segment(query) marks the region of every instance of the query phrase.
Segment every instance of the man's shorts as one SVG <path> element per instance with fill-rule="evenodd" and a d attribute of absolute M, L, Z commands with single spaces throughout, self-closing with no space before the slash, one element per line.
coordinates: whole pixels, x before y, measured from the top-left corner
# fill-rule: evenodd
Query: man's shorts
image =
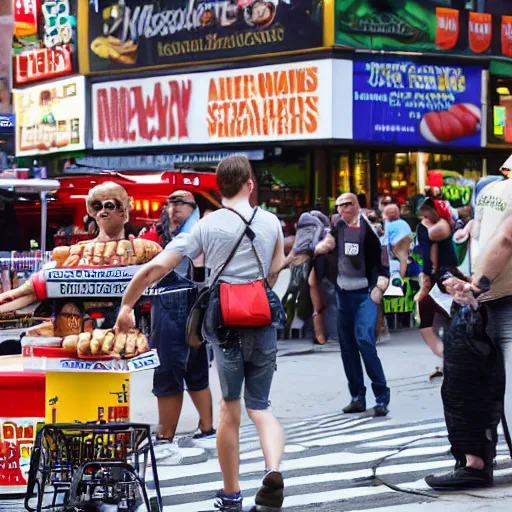
<path fill-rule="evenodd" d="M 205 337 L 212 345 L 217 365 L 223 400 L 232 401 L 241 399 L 242 389 L 245 380 L 244 400 L 246 408 L 257 410 L 266 410 L 270 407 L 269 397 L 272 380 L 276 368 L 277 346 L 277 329 L 274 324 L 270 327 L 247 329 L 233 329 L 229 341 L 219 339 L 223 331 L 218 329 L 219 309 L 218 293 L 212 292 L 208 309 L 207 309 L 203 326 L 203 333 Z"/>
<path fill-rule="evenodd" d="M 171 340 L 160 345 L 159 354 L 164 350 L 166 354 L 163 359 L 169 362 L 164 366 L 162 365 L 155 369 L 153 380 L 153 394 L 157 397 L 169 396 L 179 394 L 184 392 L 185 388 L 189 391 L 200 391 L 209 387 L 209 363 L 205 345 L 203 344 L 198 350 L 190 349 L 182 339 L 181 341 Z"/>

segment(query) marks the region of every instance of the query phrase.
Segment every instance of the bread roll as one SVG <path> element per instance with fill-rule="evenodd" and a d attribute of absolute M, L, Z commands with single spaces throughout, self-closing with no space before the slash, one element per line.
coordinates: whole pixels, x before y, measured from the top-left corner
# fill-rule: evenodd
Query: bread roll
<path fill-rule="evenodd" d="M 140 333 L 139 333 L 137 337 L 137 344 L 136 342 L 137 348 L 137 353 L 140 354 L 149 351 L 149 346 L 147 338 L 144 334 Z"/>
<path fill-rule="evenodd" d="M 29 330 L 25 333 L 29 336 L 49 336 L 53 337 L 55 332 L 54 326 L 52 322 L 46 322 Z"/>
<path fill-rule="evenodd" d="M 117 241 L 110 241 L 105 244 L 105 249 L 103 253 L 103 258 L 104 264 L 109 264 L 112 257 L 116 252 L 117 245 Z"/>
<path fill-rule="evenodd" d="M 78 266 L 78 265 L 80 261 L 80 256 L 78 255 L 70 255 L 66 260 L 63 265 L 63 267 L 67 267 L 66 268 Z"/>
<path fill-rule="evenodd" d="M 81 333 L 78 337 L 78 342 L 77 347 L 78 355 L 84 356 L 86 355 L 90 355 L 91 353 L 91 333 Z"/>
<path fill-rule="evenodd" d="M 70 248 L 67 246 L 63 246 L 59 247 L 56 247 L 52 252 L 52 259 L 57 262 L 57 266 L 62 266 L 70 254 Z"/>
<path fill-rule="evenodd" d="M 115 338 L 115 341 L 113 351 L 114 354 L 120 355 L 125 348 L 127 339 L 127 334 L 117 334 Z"/>
<path fill-rule="evenodd" d="M 108 330 L 104 329 L 95 329 L 92 334 L 91 347 L 91 355 L 95 355 L 101 352 L 104 341 Z"/>
<path fill-rule="evenodd" d="M 102 353 L 106 355 L 110 355 L 113 350 L 115 341 L 115 335 L 113 331 L 109 330 L 106 334 L 103 342 L 102 349 Z"/>
<path fill-rule="evenodd" d="M 62 344 L 62 348 L 65 349 L 77 351 L 77 349 L 79 337 L 78 335 L 69 335 L 64 338 Z"/>
<path fill-rule="evenodd" d="M 135 332 L 130 332 L 127 336 L 127 338 L 125 348 L 125 355 L 127 358 L 132 357 L 136 354 L 137 343 L 138 333 L 137 331 L 133 331 Z"/>
<path fill-rule="evenodd" d="M 105 248 L 105 243 L 103 242 L 96 242 L 94 246 L 93 255 L 93 261 L 92 261 L 94 265 L 100 265 L 102 262 L 102 258 Z"/>
<path fill-rule="evenodd" d="M 129 240 L 120 240 L 117 245 L 116 255 L 120 256 L 129 256 L 134 252 L 132 244 Z"/>
<path fill-rule="evenodd" d="M 83 254 L 83 259 L 87 260 L 89 265 L 92 260 L 92 257 L 95 245 L 95 243 L 94 242 L 90 242 L 85 245 L 85 246 Z"/>
<path fill-rule="evenodd" d="M 162 250 L 161 246 L 157 243 L 151 240 L 145 240 L 145 262 L 151 261 L 155 256 L 159 254 Z"/>
<path fill-rule="evenodd" d="M 83 253 L 84 247 L 83 245 L 75 244 L 76 245 L 72 245 L 70 249 L 70 255 L 77 255 L 81 257 L 82 253 Z"/>
<path fill-rule="evenodd" d="M 133 241 L 133 245 L 135 253 L 137 263 L 145 263 L 146 259 L 146 240 L 139 238 L 135 238 Z"/>

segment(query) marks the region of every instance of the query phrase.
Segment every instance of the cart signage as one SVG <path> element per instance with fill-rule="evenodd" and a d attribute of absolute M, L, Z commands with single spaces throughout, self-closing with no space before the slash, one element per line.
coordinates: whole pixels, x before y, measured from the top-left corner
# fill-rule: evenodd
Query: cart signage
<path fill-rule="evenodd" d="M 127 71 L 158 66 L 224 59 L 244 58 L 248 56 L 289 52 L 323 46 L 323 1 L 311 0 L 244 0 L 238 1 L 196 0 L 94 0 L 89 2 L 88 23 L 81 46 L 87 49 L 86 58 L 81 64 L 82 72 Z"/>
<path fill-rule="evenodd" d="M 352 63 L 348 61 L 323 60 L 271 65 L 253 68 L 116 81 L 92 84 L 93 147 L 99 151 L 131 147 L 149 147 L 170 145 L 317 139 L 352 138 L 351 99 Z M 333 124 L 333 103 L 341 109 L 339 115 Z M 333 82 L 338 84 L 336 101 L 333 101 Z"/>
<path fill-rule="evenodd" d="M 14 108 L 16 116 L 16 157 L 24 156 L 81 150 L 85 149 L 85 121 L 86 117 L 85 96 L 85 77 L 74 77 L 42 85 L 38 85 L 14 91 Z"/>
<path fill-rule="evenodd" d="M 47 297 L 52 298 L 75 296 L 78 297 L 118 297 L 122 296 L 133 276 L 140 267 L 137 265 L 127 267 L 115 268 L 87 269 L 51 269 L 43 271 L 43 279 L 46 283 Z"/>

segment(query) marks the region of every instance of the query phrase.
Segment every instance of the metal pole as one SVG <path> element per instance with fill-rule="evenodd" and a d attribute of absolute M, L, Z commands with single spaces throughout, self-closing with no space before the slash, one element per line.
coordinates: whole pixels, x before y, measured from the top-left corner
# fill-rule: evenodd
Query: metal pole
<path fill-rule="evenodd" d="M 40 191 L 41 207 L 41 241 L 40 245 L 41 253 L 42 257 L 46 251 L 46 238 L 47 216 L 47 191 Z"/>

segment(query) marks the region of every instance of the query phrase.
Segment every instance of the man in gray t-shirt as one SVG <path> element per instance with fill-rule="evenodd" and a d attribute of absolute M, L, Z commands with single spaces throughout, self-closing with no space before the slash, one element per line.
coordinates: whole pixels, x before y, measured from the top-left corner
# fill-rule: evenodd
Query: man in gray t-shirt
<path fill-rule="evenodd" d="M 215 286 L 212 291 L 203 326 L 205 337 L 212 344 L 215 354 L 223 398 L 217 437 L 217 448 L 225 487 L 217 493 L 215 505 L 219 510 L 242 511 L 242 499 L 239 480 L 239 452 L 238 445 L 241 416 L 240 403 L 242 388 L 245 382 L 244 397 L 246 408 L 259 433 L 267 472 L 255 499 L 256 506 L 280 509 L 284 498 L 284 483 L 279 469 L 284 448 L 284 431 L 269 409 L 269 393 L 276 365 L 277 345 L 277 330 L 273 323 L 270 327 L 234 329 L 219 328 L 220 303 Z M 280 223 L 275 215 L 260 209 L 254 211 L 248 202 L 254 189 L 250 164 L 246 157 L 234 156 L 222 160 L 217 169 L 217 182 L 226 208 L 212 213 L 198 222 L 189 234 L 184 233 L 176 236 L 163 252 L 137 272 L 126 291 L 116 325 L 118 332 L 125 332 L 133 327 L 132 309 L 146 287 L 160 279 L 175 268 L 185 256 L 193 259 L 203 253 L 205 257 L 205 265 L 210 271 L 210 284 L 222 268 L 240 237 L 245 233 L 240 245 L 221 275 L 221 280 L 232 284 L 249 283 L 265 278 L 272 287 L 284 263 L 283 238 Z M 254 237 L 252 243 L 246 230 L 248 221 Z"/>

